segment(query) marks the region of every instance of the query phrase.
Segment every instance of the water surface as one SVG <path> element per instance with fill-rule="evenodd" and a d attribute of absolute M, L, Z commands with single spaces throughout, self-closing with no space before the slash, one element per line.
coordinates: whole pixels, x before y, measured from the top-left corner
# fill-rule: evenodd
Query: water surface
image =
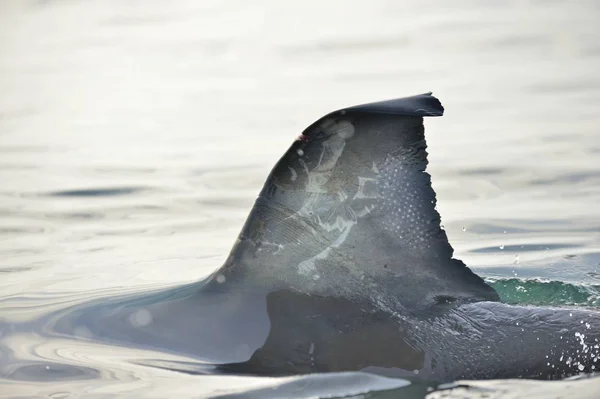
<path fill-rule="evenodd" d="M 273 396 L 352 395 L 379 390 L 373 397 L 399 394 L 422 398 L 430 387 L 360 374 L 321 375 L 307 378 L 267 379 L 190 375 L 180 370 L 187 360 L 173 355 L 48 336 L 33 323 L 41 316 L 94 299 L 179 285 L 198 280 L 222 264 L 269 170 L 301 130 L 324 113 L 345 106 L 433 90 L 447 108 L 445 117 L 426 120 L 430 167 L 442 220 L 458 257 L 491 281 L 506 302 L 599 307 L 600 281 L 600 145 L 598 139 L 600 95 L 600 11 L 596 1 L 413 1 L 329 2 L 225 1 L 5 1 L 0 3 L 0 353 L 0 391 L 11 396 L 50 395 L 54 397 L 122 395 L 148 397 L 241 394 L 265 397 L 265 387 L 278 387 Z M 11 330 L 11 325 L 30 323 L 31 329 Z M 528 389 L 516 383 L 508 388 L 520 393 Z"/>

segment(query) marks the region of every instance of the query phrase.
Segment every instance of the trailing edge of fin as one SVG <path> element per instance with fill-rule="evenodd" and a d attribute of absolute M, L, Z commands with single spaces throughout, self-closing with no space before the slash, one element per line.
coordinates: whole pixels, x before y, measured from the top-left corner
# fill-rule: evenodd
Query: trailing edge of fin
<path fill-rule="evenodd" d="M 342 109 L 336 112 L 348 111 L 359 112 L 374 113 L 419 116 L 442 116 L 444 112 L 444 108 L 438 99 L 432 95 L 432 91 L 423 94 L 395 99 L 358 105 Z"/>

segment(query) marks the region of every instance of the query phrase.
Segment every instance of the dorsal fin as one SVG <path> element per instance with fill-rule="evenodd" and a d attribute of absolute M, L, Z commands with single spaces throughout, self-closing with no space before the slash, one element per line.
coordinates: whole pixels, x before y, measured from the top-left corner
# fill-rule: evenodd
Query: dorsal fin
<path fill-rule="evenodd" d="M 440 224 L 440 217 L 435 207 L 436 200 L 429 176 L 426 172 L 427 156 L 422 116 L 442 115 L 443 108 L 439 101 L 429 93 L 416 96 L 350 107 L 333 112 L 318 120 L 307 128 L 273 169 L 224 268 L 219 273 L 231 273 L 235 270 L 262 282 L 311 294 L 371 297 L 396 309 L 400 306 L 410 309 L 439 302 L 497 300 L 496 292 L 461 262 L 452 258 L 453 251 Z"/>
<path fill-rule="evenodd" d="M 355 111 L 375 113 L 414 116 L 442 116 L 444 112 L 444 108 L 438 99 L 432 95 L 432 92 L 422 94 L 408 97 L 363 104 L 349 107 L 344 109 L 346 111 Z"/>

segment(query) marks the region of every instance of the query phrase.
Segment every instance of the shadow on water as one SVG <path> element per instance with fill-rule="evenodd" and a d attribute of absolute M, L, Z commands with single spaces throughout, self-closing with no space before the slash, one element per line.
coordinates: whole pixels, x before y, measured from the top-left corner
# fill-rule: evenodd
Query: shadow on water
<path fill-rule="evenodd" d="M 72 190 L 57 191 L 51 192 L 45 195 L 52 197 L 104 197 L 123 196 L 138 193 L 143 191 L 150 190 L 148 188 L 140 187 L 115 187 L 111 188 L 110 187 L 106 188 L 96 188 Z"/>
<path fill-rule="evenodd" d="M 507 245 L 488 247 L 478 248 L 469 251 L 472 253 L 487 253 L 510 252 L 548 251 L 551 250 L 573 248 L 578 248 L 582 245 L 574 244 L 570 244 L 540 243 L 538 244 L 529 244 L 511 245 Z"/>

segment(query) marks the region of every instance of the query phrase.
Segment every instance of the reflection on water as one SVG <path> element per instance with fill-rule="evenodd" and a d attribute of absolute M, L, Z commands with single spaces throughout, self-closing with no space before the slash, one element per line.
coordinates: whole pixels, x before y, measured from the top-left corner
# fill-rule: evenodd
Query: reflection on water
<path fill-rule="evenodd" d="M 94 379 L 99 377 L 99 373 L 95 370 L 78 366 L 73 367 L 58 363 L 39 363 L 37 364 L 23 364 L 17 365 L 14 369 L 5 371 L 7 379 L 21 381 L 52 381 L 56 382 L 63 381 L 70 381 L 84 379 Z"/>
<path fill-rule="evenodd" d="M 150 365 L 150 360 L 182 364 L 190 359 L 96 344 L 82 340 L 48 338 L 34 321 L 43 315 L 97 298 L 144 291 L 195 281 L 221 265 L 267 173 L 299 131 L 318 116 L 342 106 L 434 90 L 446 107 L 446 117 L 426 120 L 431 172 L 443 221 L 457 255 L 483 275 L 497 279 L 495 285 L 510 302 L 597 306 L 600 263 L 600 190 L 598 130 L 599 80 L 599 10 L 595 1 L 423 2 L 377 1 L 349 6 L 347 2 L 204 1 L 154 2 L 24 2 L 8 0 L 0 4 L 0 315 L 0 390 L 18 395 L 113 395 L 156 396 L 218 394 L 223 388 L 264 398 L 266 386 L 278 386 L 285 392 L 339 395 L 401 387 L 402 382 L 352 375 L 276 380 L 235 377 L 195 376 Z M 412 386 L 400 392 L 422 398 L 428 387 Z"/>
<path fill-rule="evenodd" d="M 67 190 L 48 193 L 47 195 L 51 196 L 62 197 L 86 197 L 109 196 L 118 196 L 131 194 L 142 191 L 144 188 L 128 187 L 122 187 L 120 188 L 97 188 L 77 190 Z"/>

